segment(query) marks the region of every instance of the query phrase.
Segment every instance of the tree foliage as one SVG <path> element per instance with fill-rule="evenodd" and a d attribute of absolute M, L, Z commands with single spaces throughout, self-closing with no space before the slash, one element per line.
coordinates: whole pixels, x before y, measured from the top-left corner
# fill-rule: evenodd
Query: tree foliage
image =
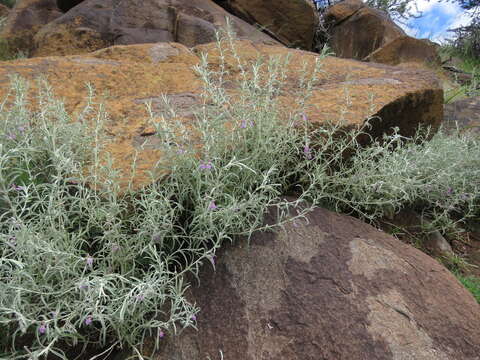
<path fill-rule="evenodd" d="M 421 16 L 416 5 L 416 0 L 368 0 L 364 1 L 366 5 L 383 11 L 390 15 L 394 19 L 402 22 L 406 21 L 411 18 L 417 18 Z"/>
<path fill-rule="evenodd" d="M 454 33 L 454 39 L 450 41 L 450 45 L 455 49 L 457 54 L 471 60 L 480 61 L 480 0 L 452 0 L 453 2 L 457 2 L 460 7 L 468 11 L 472 19 L 471 24 L 448 30 Z"/>
<path fill-rule="evenodd" d="M 457 54 L 461 56 L 465 57 L 469 59 L 480 59 L 480 19 L 477 17 L 468 25 L 453 29 L 449 30 L 454 33 L 454 39 L 449 42 L 455 49 Z"/>

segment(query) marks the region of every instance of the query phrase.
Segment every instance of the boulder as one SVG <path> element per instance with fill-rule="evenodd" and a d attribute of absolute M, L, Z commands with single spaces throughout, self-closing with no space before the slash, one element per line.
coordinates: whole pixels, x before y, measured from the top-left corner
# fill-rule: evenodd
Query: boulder
<path fill-rule="evenodd" d="M 8 16 L 10 12 L 10 9 L 6 6 L 0 3 L 0 19 L 4 18 Z"/>
<path fill-rule="evenodd" d="M 407 65 L 411 63 L 418 63 L 433 67 L 438 67 L 441 63 L 440 58 L 437 52 L 437 46 L 432 42 L 427 39 L 418 39 L 408 36 L 401 36 L 387 43 L 367 56 L 364 60 L 391 65 L 398 65 L 403 64 Z"/>
<path fill-rule="evenodd" d="M 0 34 L 0 37 L 8 42 L 10 51 L 15 53 L 20 51 L 29 54 L 33 53 L 34 47 L 34 36 L 39 29 L 46 24 L 62 15 L 62 13 L 56 5 L 56 0 L 17 0 L 16 4 L 9 14 L 5 26 Z"/>
<path fill-rule="evenodd" d="M 362 7 L 352 15 L 337 25 L 330 29 L 330 33 L 331 37 L 329 43 L 336 56 L 361 60 L 377 49 L 397 38 L 405 35 L 404 31 L 391 20 L 387 14 L 379 10 L 367 7 Z"/>
<path fill-rule="evenodd" d="M 477 96 L 455 101 L 445 105 L 444 110 L 445 112 L 444 127 L 448 133 L 454 131 L 458 128 L 462 133 L 469 132 L 477 136 L 480 136 L 480 96 Z"/>
<path fill-rule="evenodd" d="M 42 74 L 48 79 L 56 95 L 64 100 L 67 111 L 75 116 L 84 108 L 87 91 L 84 83 L 91 83 L 99 95 L 110 94 L 103 100 L 109 113 L 109 118 L 106 127 L 110 142 L 104 150 L 113 157 L 114 167 L 120 171 L 122 187 L 127 184 L 134 154 L 138 150 L 137 169 L 133 184 L 134 189 L 152 182 L 148 173 L 162 157 L 155 131 L 150 128 L 145 103 L 151 100 L 154 112 L 158 112 L 161 107 L 161 94 L 166 94 L 179 113 L 180 118 L 188 124 L 193 122 L 192 107 L 202 102 L 199 96 L 201 89 L 200 79 L 191 67 L 200 62 L 199 52 L 207 53 L 211 69 L 219 68 L 219 54 L 215 44 L 200 45 L 191 50 L 179 43 L 157 43 L 109 47 L 90 54 L 73 56 L 36 58 L 0 63 L 0 100 L 7 94 L 10 74 L 18 74 L 30 81 Z M 419 125 L 431 125 L 438 128 L 443 118 L 443 93 L 435 77 L 429 72 L 422 70 L 398 68 L 385 65 L 331 57 L 327 57 L 313 87 L 313 94 L 307 101 L 307 116 L 313 127 L 329 122 L 343 121 L 346 128 L 362 126 L 367 119 L 374 117 L 369 133 L 375 137 L 391 131 L 392 126 L 398 126 L 402 135 L 411 136 Z M 292 56 L 286 70 L 286 86 L 278 98 L 287 115 L 298 107 L 292 95 L 298 88 L 298 71 L 302 70 L 305 64 L 307 73 L 311 73 L 319 54 L 242 40 L 233 42 L 242 62 L 248 68 L 260 55 L 264 57 Z M 225 75 L 225 86 L 228 91 L 238 91 L 237 83 L 241 76 L 234 58 L 228 55 L 225 62 L 230 74 Z M 35 104 L 36 83 L 31 81 L 31 101 Z"/>
<path fill-rule="evenodd" d="M 381 360 L 480 360 L 480 305 L 449 271 L 431 257 L 383 232 L 354 218 L 318 208 L 307 216 L 308 222 L 287 223 L 283 232 L 253 234 L 249 245 L 242 239 L 233 244 L 227 244 L 218 252 L 214 271 L 211 264 L 205 264 L 199 275 L 199 286 L 192 286 L 186 296 L 201 309 L 196 318 L 196 330 L 189 327 L 176 336 L 167 333 L 155 360 L 228 359 L 257 360 L 262 359 L 289 360 L 345 360 L 358 359 Z"/>
<path fill-rule="evenodd" d="M 366 6 L 365 5 L 362 0 L 345 0 L 338 3 L 334 5 L 329 7 L 324 14 L 323 18 L 326 24 L 333 26 L 338 24 L 349 17 L 362 8 Z"/>
<path fill-rule="evenodd" d="M 177 42 L 189 47 L 215 41 L 215 31 L 220 27 L 226 27 L 226 16 L 230 17 L 232 26 L 238 37 L 275 44 L 276 41 L 239 18 L 229 14 L 222 8 L 210 0 L 199 0 L 194 2 L 185 0 L 143 0 L 140 7 L 138 2 L 131 0 L 126 1 L 106 0 L 90 0 L 79 4 L 57 19 L 42 28 L 35 36 L 36 48 L 33 56 L 68 55 L 86 53 L 113 45 L 121 45 L 163 42 Z"/>
<path fill-rule="evenodd" d="M 300 48 L 306 50 L 313 50 L 315 31 L 319 20 L 317 12 L 311 0 L 278 0 L 273 3 L 268 1 L 260 0 L 214 0 L 220 5 L 232 13 L 253 25 L 258 25 L 263 29 L 288 47 Z"/>
<path fill-rule="evenodd" d="M 450 244 L 441 233 L 437 229 L 431 233 L 427 234 L 425 243 L 425 247 L 431 252 L 433 256 L 445 256 L 449 257 L 454 256 L 453 250 Z"/>

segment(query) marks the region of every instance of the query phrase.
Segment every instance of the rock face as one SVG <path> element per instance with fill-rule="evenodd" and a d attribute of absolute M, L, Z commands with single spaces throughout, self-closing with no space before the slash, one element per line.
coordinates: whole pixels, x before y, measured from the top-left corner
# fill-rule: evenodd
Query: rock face
<path fill-rule="evenodd" d="M 362 7 L 347 18 L 332 28 L 330 44 L 336 55 L 340 57 L 357 59 L 361 60 L 377 49 L 397 38 L 405 35 L 404 31 L 399 27 L 384 13 L 378 10 L 366 7 Z"/>
<path fill-rule="evenodd" d="M 209 263 L 200 274 L 200 287 L 192 287 L 188 296 L 201 308 L 197 318 L 198 331 L 188 328 L 177 337 L 167 337 L 156 359 L 163 360 L 220 359 L 220 350 L 224 359 L 327 360 L 375 359 L 388 360 L 420 359 L 425 360 L 480 360 L 480 306 L 454 276 L 436 261 L 414 248 L 358 220 L 322 209 L 317 209 L 308 216 L 309 223 L 288 224 L 284 232 L 253 235 L 249 246 L 241 241 L 233 245 L 228 244 L 218 252 L 215 273 Z"/>
<path fill-rule="evenodd" d="M 461 132 L 470 132 L 480 137 L 480 96 L 477 96 L 453 102 L 445 105 L 445 114 L 444 127 L 450 132 L 454 130 L 458 127 Z"/>
<path fill-rule="evenodd" d="M 312 50 L 315 30 L 318 23 L 318 16 L 311 0 L 278 0 L 273 3 L 268 1 L 260 0 L 214 0 L 220 5 L 232 13 L 253 25 L 257 24 L 264 28 L 277 39 L 289 47 L 296 47 L 307 50 Z"/>
<path fill-rule="evenodd" d="M 396 65 L 412 63 L 423 63 L 430 64 L 430 66 L 440 66 L 440 58 L 438 55 L 436 45 L 428 40 L 416 39 L 409 36 L 402 36 L 391 41 L 367 56 L 364 60 L 391 65 Z"/>
<path fill-rule="evenodd" d="M 42 26 L 59 17 L 63 13 L 56 7 L 56 0 L 17 0 L 16 4 L 10 12 L 5 26 L 0 37 L 8 41 L 10 49 L 14 52 L 21 51 L 28 53 L 32 52 L 34 48 L 34 43 L 33 39 L 35 34 Z"/>
<path fill-rule="evenodd" d="M 90 52 L 113 45 L 120 45 L 163 42 L 177 42 L 189 47 L 215 41 L 215 30 L 226 25 L 225 16 L 230 17 L 232 26 L 239 38 L 246 38 L 256 41 L 262 41 L 272 44 L 278 43 L 267 35 L 240 19 L 230 14 L 210 0 L 198 0 L 194 2 L 183 0 L 143 0 L 140 7 L 138 2 L 131 0 L 120 1 L 112 0 L 91 0 L 82 2 L 54 21 L 43 27 L 35 36 L 36 45 L 35 56 L 68 55 Z"/>
<path fill-rule="evenodd" d="M 134 189 L 152 182 L 148 173 L 161 157 L 160 147 L 154 132 L 149 126 L 145 102 L 152 101 L 154 113 L 161 108 L 161 95 L 165 94 L 177 108 L 180 118 L 190 125 L 193 120 L 191 108 L 200 102 L 201 82 L 192 67 L 200 62 L 199 52 L 207 53 L 211 69 L 218 67 L 219 54 L 215 44 L 200 45 L 191 50 L 178 43 L 158 43 L 141 45 L 115 46 L 85 55 L 25 59 L 12 62 L 3 62 L 0 67 L 0 100 L 8 93 L 9 75 L 16 73 L 31 81 L 33 104 L 36 87 L 34 80 L 39 75 L 46 76 L 57 96 L 64 99 L 66 108 L 69 113 L 77 114 L 84 108 L 87 93 L 85 83 L 91 83 L 99 95 L 110 94 L 103 100 L 110 116 L 106 126 L 111 142 L 105 150 L 113 156 L 114 165 L 121 173 L 123 187 L 128 181 L 134 154 L 138 150 L 137 173 L 133 183 Z M 430 72 L 329 57 L 323 60 L 322 71 L 313 86 L 313 92 L 307 103 L 308 120 L 315 126 L 326 122 L 343 120 L 346 127 L 360 126 L 369 118 L 374 117 L 370 134 L 375 137 L 391 131 L 391 127 L 398 126 L 402 135 L 412 136 L 419 124 L 438 127 L 443 119 L 443 94 L 439 84 Z M 290 55 L 285 88 L 279 98 L 287 113 L 298 107 L 292 95 L 298 86 L 298 70 L 302 69 L 305 61 L 307 73 L 312 72 L 319 54 L 242 40 L 234 42 L 240 58 L 247 68 L 260 56 L 266 57 Z M 225 85 L 230 92 L 238 91 L 237 81 L 242 77 L 232 56 L 226 56 L 227 68 L 231 71 L 225 78 Z"/>
<path fill-rule="evenodd" d="M 329 7 L 326 11 L 324 15 L 324 21 L 328 24 L 332 26 L 336 25 L 347 18 L 352 15 L 360 9 L 366 6 L 365 5 L 362 0 L 346 0 L 338 3 L 333 6 Z"/>

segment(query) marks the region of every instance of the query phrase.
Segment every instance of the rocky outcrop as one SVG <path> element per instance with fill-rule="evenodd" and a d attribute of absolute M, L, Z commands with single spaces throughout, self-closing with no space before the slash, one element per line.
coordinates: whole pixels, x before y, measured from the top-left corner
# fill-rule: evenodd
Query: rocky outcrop
<path fill-rule="evenodd" d="M 390 17 L 381 11 L 367 7 L 361 0 L 346 0 L 332 6 L 325 13 L 324 20 L 329 32 L 330 37 L 329 44 L 337 56 L 392 65 L 413 66 L 419 66 L 431 68 L 440 66 L 440 58 L 437 52 L 438 45 L 426 39 L 417 39 L 406 35 L 402 29 L 394 23 Z"/>
<path fill-rule="evenodd" d="M 377 49 L 397 38 L 405 35 L 404 31 L 391 20 L 388 15 L 378 10 L 367 7 L 361 7 L 347 18 L 331 28 L 330 32 L 331 36 L 330 41 L 330 45 L 336 56 L 361 60 Z M 329 11 L 334 14 L 334 9 Z"/>
<path fill-rule="evenodd" d="M 268 1 L 260 0 L 214 0 L 220 5 L 232 13 L 253 25 L 257 24 L 268 33 L 287 46 L 309 50 L 313 49 L 313 42 L 316 28 L 318 24 L 318 16 L 311 0 L 278 0 L 273 3 Z"/>
<path fill-rule="evenodd" d="M 440 64 L 440 58 L 437 52 L 437 46 L 432 42 L 426 39 L 418 39 L 408 36 L 402 36 L 391 41 L 367 56 L 364 60 L 391 65 L 405 65 L 411 63 L 423 63 L 431 66 L 432 67 L 438 67 Z"/>
<path fill-rule="evenodd" d="M 275 44 L 275 40 L 255 28 L 244 21 L 230 14 L 210 0 L 200 0 L 193 2 L 185 0 L 143 0 L 140 7 L 136 1 L 90 0 L 79 4 L 57 19 L 44 27 L 35 35 L 36 47 L 34 56 L 70 55 L 90 52 L 113 45 L 120 45 L 163 42 L 177 42 L 189 47 L 215 41 L 215 31 L 220 27 L 226 27 L 226 16 L 230 17 L 232 26 L 238 37 Z"/>
<path fill-rule="evenodd" d="M 68 112 L 75 114 L 83 109 L 86 93 L 85 83 L 91 83 L 99 94 L 110 93 L 104 101 L 110 115 L 106 126 L 111 142 L 104 150 L 112 155 L 115 168 L 120 170 L 122 187 L 128 182 L 133 156 L 138 150 L 137 171 L 133 184 L 134 188 L 151 183 L 149 173 L 161 157 L 160 146 L 154 132 L 149 126 L 145 103 L 150 100 L 156 113 L 161 107 L 161 95 L 165 94 L 177 108 L 180 118 L 188 124 L 193 121 L 192 107 L 200 102 L 201 83 L 192 66 L 200 63 L 199 52 L 206 52 L 211 69 L 219 68 L 218 50 L 214 44 L 199 45 L 191 51 L 183 45 L 176 43 L 149 44 L 111 47 L 86 55 L 26 59 L 13 62 L 3 62 L 0 68 L 0 99 L 8 92 L 9 75 L 16 73 L 30 80 L 40 75 L 46 76 L 58 97 L 63 98 Z M 346 128 L 362 126 L 366 120 L 373 117 L 369 131 L 372 136 L 378 136 L 391 131 L 392 126 L 399 126 L 401 135 L 412 136 L 419 125 L 431 125 L 435 128 L 439 126 L 443 116 L 443 94 L 435 77 L 427 71 L 392 67 L 384 65 L 330 57 L 323 60 L 322 70 L 313 86 L 313 92 L 307 103 L 307 117 L 314 127 L 331 121 L 335 122 L 342 121 Z M 244 40 L 234 42 L 242 63 L 248 68 L 260 56 L 267 58 L 273 56 L 292 56 L 285 70 L 287 74 L 285 86 L 278 99 L 286 114 L 297 108 L 293 94 L 298 88 L 298 71 L 302 70 L 305 62 L 307 74 L 313 70 L 319 54 L 276 46 L 267 45 Z M 225 76 L 225 86 L 229 92 L 239 91 L 238 81 L 241 77 L 235 59 L 227 55 L 226 60 L 229 74 Z M 32 103 L 36 84 L 32 82 Z"/>
<path fill-rule="evenodd" d="M 56 0 L 17 0 L 16 4 L 9 14 L 4 28 L 0 34 L 0 37 L 8 42 L 10 51 L 15 52 L 21 51 L 30 55 L 34 48 L 34 36 L 39 29 L 46 24 L 62 15 L 62 12 L 56 7 Z"/>
<path fill-rule="evenodd" d="M 356 219 L 321 209 L 317 209 L 308 215 L 308 222 L 297 222 L 286 226 L 283 232 L 254 234 L 249 245 L 244 241 L 225 245 L 217 254 L 215 272 L 208 263 L 199 274 L 200 287 L 191 287 L 188 296 L 201 309 L 196 318 L 198 330 L 186 329 L 177 336 L 168 336 L 162 339 L 163 344 L 155 359 L 160 360 L 222 359 L 242 359 L 309 360 L 326 359 L 345 360 L 358 359 L 381 360 L 419 359 L 424 360 L 478 360 L 480 352 L 480 306 L 471 295 L 446 268 L 418 250 Z"/>

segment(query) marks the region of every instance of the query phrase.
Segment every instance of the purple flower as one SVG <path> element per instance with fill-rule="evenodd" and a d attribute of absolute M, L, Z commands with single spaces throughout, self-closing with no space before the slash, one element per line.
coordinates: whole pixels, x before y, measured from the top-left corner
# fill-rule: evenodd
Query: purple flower
<path fill-rule="evenodd" d="M 20 126 L 19 125 L 18 130 L 22 133 L 26 130 L 26 126 Z"/>
<path fill-rule="evenodd" d="M 8 133 L 10 134 L 6 135 L 7 139 L 14 140 L 16 139 L 16 135 L 12 133 Z"/>
<path fill-rule="evenodd" d="M 192 315 L 191 318 L 192 321 L 196 321 L 197 319 L 196 315 Z"/>
<path fill-rule="evenodd" d="M 298 225 L 297 221 L 293 221 L 293 226 L 295 227 L 299 227 L 299 223 Z"/>
<path fill-rule="evenodd" d="M 305 123 L 308 119 L 305 113 L 302 113 L 302 118 Z"/>
<path fill-rule="evenodd" d="M 16 190 L 17 191 L 21 191 L 25 189 L 23 186 L 17 186 L 16 184 L 12 184 L 12 189 Z"/>
<path fill-rule="evenodd" d="M 94 261 L 93 256 L 92 258 L 89 254 L 86 259 L 86 263 L 88 266 L 92 266 Z"/>
<path fill-rule="evenodd" d="M 120 246 L 117 244 L 113 244 L 112 247 L 112 252 L 116 252 L 120 250 Z"/>
<path fill-rule="evenodd" d="M 240 126 L 240 128 L 246 128 L 247 126 L 247 122 L 246 120 L 242 120 Z M 255 125 L 254 121 L 250 120 L 251 121 L 248 121 L 249 126 L 252 127 Z"/>
<path fill-rule="evenodd" d="M 186 150 L 184 149 L 180 149 L 176 152 L 179 154 L 183 154 L 186 153 Z"/>
<path fill-rule="evenodd" d="M 47 329 L 46 325 L 43 322 L 38 329 L 38 332 L 42 335 L 46 333 Z"/>
<path fill-rule="evenodd" d="M 82 283 L 79 285 L 79 289 L 84 290 L 88 288 L 88 284 Z"/>
<path fill-rule="evenodd" d="M 305 145 L 303 151 L 303 152 L 305 156 L 308 160 L 312 159 L 312 156 L 310 147 L 307 145 Z"/>
<path fill-rule="evenodd" d="M 145 298 L 144 294 L 139 294 L 136 296 L 136 300 L 140 302 L 144 300 Z"/>
<path fill-rule="evenodd" d="M 216 210 L 218 208 L 214 201 L 211 201 L 208 207 L 209 210 Z"/>
<path fill-rule="evenodd" d="M 91 315 L 88 315 L 86 319 L 85 320 L 85 324 L 87 325 L 91 325 L 93 320 Z"/>
<path fill-rule="evenodd" d="M 160 338 L 162 338 L 166 335 L 165 334 L 161 329 L 158 334 L 159 339 Z"/>
<path fill-rule="evenodd" d="M 216 263 L 216 258 L 218 258 L 214 255 L 212 255 L 208 257 L 208 259 L 212 264 L 214 267 Z"/>
<path fill-rule="evenodd" d="M 202 162 L 199 167 L 199 168 L 203 170 L 207 169 L 209 169 L 207 170 L 212 169 L 213 166 L 211 162 L 210 161 L 206 163 L 204 162 Z"/>
<path fill-rule="evenodd" d="M 449 195 L 451 195 L 453 192 L 453 190 L 450 186 L 447 190 L 446 194 Z"/>

